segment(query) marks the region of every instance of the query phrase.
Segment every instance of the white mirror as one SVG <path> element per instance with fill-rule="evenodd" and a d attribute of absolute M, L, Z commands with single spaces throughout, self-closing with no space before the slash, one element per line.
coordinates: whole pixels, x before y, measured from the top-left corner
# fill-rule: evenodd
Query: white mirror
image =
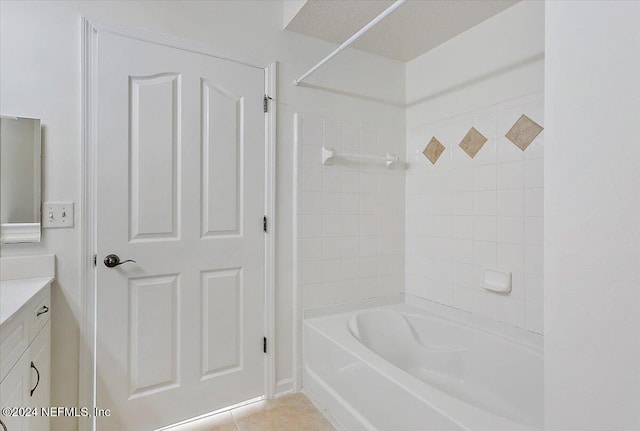
<path fill-rule="evenodd" d="M 2 243 L 39 242 L 41 230 L 41 127 L 39 119 L 35 119 L 0 116 L 0 239 Z"/>

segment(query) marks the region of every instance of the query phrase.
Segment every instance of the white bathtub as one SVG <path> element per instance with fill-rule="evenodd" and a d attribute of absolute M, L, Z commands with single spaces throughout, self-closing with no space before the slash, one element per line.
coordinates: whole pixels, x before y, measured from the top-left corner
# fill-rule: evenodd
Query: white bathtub
<path fill-rule="evenodd" d="M 421 308 L 403 303 L 306 318 L 303 326 L 304 389 L 338 426 L 349 431 L 368 430 L 393 431 L 530 431 L 543 429 L 543 360 L 541 336 L 432 303 L 421 303 Z"/>

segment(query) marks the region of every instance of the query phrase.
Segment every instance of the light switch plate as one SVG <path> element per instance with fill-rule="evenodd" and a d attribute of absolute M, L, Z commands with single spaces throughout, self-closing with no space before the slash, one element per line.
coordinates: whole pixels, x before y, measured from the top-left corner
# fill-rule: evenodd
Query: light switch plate
<path fill-rule="evenodd" d="M 70 228 L 74 226 L 74 202 L 45 202 L 43 206 L 42 221 L 42 228 Z"/>

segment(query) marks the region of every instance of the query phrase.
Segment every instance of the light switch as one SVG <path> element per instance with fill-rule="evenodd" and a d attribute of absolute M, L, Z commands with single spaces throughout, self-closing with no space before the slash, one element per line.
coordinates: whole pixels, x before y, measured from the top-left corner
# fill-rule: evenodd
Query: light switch
<path fill-rule="evenodd" d="M 43 207 L 42 218 L 42 228 L 69 228 L 74 226 L 74 202 L 46 202 Z"/>

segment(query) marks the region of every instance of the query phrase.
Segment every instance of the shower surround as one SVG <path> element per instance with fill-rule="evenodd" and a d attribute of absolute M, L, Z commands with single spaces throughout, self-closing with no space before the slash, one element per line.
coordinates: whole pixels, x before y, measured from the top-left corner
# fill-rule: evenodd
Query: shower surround
<path fill-rule="evenodd" d="M 522 125 L 522 115 L 540 125 L 544 122 L 543 95 L 538 93 L 508 101 L 408 130 L 407 135 L 407 154 L 412 154 L 406 178 L 406 293 L 497 320 L 538 333 L 543 333 L 543 204 L 544 132 L 539 133 L 524 150 L 505 136 L 515 124 Z M 512 292 L 507 295 L 492 293 L 478 286 L 485 268 L 502 268 L 512 273 Z M 486 140 L 471 157 L 460 144 L 471 129 Z M 434 136 L 445 148 L 434 164 L 421 152 Z"/>

